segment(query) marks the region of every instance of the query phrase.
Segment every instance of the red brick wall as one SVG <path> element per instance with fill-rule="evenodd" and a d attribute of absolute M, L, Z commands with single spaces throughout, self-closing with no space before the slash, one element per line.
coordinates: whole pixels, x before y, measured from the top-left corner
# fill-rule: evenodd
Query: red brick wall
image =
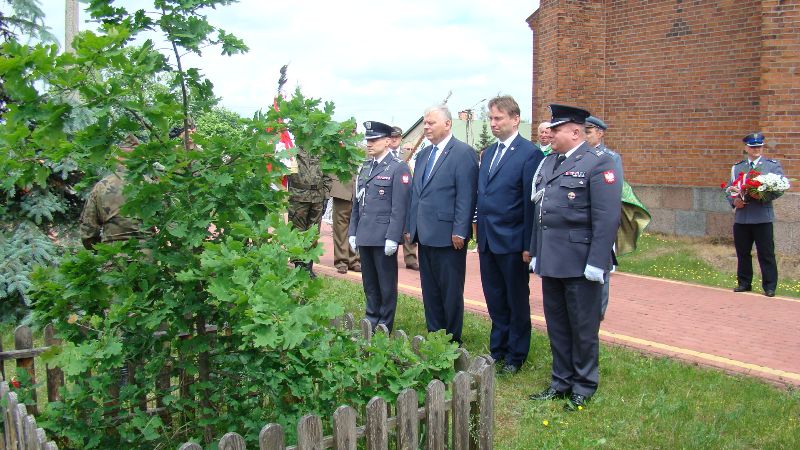
<path fill-rule="evenodd" d="M 763 16 L 761 35 L 761 100 L 760 104 L 761 126 L 767 138 L 767 153 L 780 159 L 786 173 L 795 178 L 800 179 L 800 3 L 796 0 L 766 0 L 761 2 L 761 11 Z M 800 191 L 800 182 L 794 182 L 795 190 Z"/>
<path fill-rule="evenodd" d="M 606 145 L 622 153 L 627 181 L 634 183 L 697 186 L 715 186 L 729 176 L 730 165 L 742 159 L 742 137 L 750 132 L 763 131 L 767 137 L 766 155 L 780 159 L 788 175 L 800 177 L 800 6 L 798 1 L 694 0 L 542 0 L 539 8 L 528 20 L 534 35 L 533 122 L 549 119 L 547 103 L 566 103 L 585 107 L 611 125 L 606 135 Z"/>

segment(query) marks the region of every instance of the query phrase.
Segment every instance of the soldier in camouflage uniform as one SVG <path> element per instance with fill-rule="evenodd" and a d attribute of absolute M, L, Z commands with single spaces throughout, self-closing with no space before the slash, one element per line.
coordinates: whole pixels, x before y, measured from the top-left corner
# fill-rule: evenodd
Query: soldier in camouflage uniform
<path fill-rule="evenodd" d="M 126 241 L 132 238 L 139 239 L 143 237 L 138 220 L 120 215 L 120 209 L 126 200 L 123 194 L 126 170 L 121 164 L 114 172 L 95 184 L 84 206 L 80 220 L 80 237 L 85 248 L 91 250 L 96 243 L 103 242 Z M 120 147 L 124 152 L 129 152 L 140 142 L 131 134 Z"/>
<path fill-rule="evenodd" d="M 289 202 L 288 209 L 288 218 L 295 228 L 301 231 L 306 231 L 315 225 L 320 226 L 323 213 L 332 188 L 332 178 L 326 174 L 322 174 L 319 157 L 310 154 L 303 149 L 298 147 L 297 162 L 298 172 L 289 176 L 288 181 Z M 313 271 L 313 262 L 294 261 L 295 265 L 305 267 L 312 277 L 316 277 Z"/>

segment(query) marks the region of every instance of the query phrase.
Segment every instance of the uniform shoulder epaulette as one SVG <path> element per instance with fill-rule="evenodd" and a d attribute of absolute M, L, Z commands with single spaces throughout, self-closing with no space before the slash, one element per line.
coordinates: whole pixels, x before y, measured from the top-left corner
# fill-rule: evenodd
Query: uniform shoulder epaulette
<path fill-rule="evenodd" d="M 744 159 L 740 161 L 735 164 L 736 165 L 738 165 L 746 162 L 748 160 Z"/>
<path fill-rule="evenodd" d="M 774 159 L 765 159 L 768 161 L 774 163 L 778 163 L 778 161 Z"/>

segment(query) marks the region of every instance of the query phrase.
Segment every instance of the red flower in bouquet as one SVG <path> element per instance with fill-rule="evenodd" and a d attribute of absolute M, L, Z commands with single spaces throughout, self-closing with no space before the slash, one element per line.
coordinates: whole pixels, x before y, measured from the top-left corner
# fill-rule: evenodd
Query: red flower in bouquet
<path fill-rule="evenodd" d="M 733 197 L 739 197 L 746 201 L 748 198 L 757 199 L 761 199 L 763 196 L 763 192 L 758 190 L 762 183 L 755 178 L 762 174 L 755 170 L 750 170 L 748 173 L 742 172 L 737 177 L 726 190 Z"/>

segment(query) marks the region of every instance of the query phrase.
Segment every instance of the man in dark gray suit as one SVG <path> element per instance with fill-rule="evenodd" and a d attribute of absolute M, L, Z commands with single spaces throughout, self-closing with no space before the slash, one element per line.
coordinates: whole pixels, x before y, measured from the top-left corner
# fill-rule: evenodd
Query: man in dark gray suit
<path fill-rule="evenodd" d="M 391 126 L 376 121 L 368 121 L 364 123 L 366 129 L 367 153 L 370 158 L 362 167 L 357 178 L 349 231 L 349 243 L 353 250 L 358 249 L 361 260 L 362 281 L 366 298 L 366 316 L 373 328 L 382 323 L 391 331 L 393 327 L 398 293 L 398 268 L 396 252 L 403 235 L 411 183 L 411 174 L 406 163 L 392 155 L 389 149 Z"/>
<path fill-rule="evenodd" d="M 489 100 L 489 118 L 492 133 L 497 139 L 496 143 L 486 148 L 482 155 L 478 180 L 477 219 L 477 236 L 482 287 L 491 319 L 490 350 L 502 373 L 511 374 L 518 372 L 528 356 L 531 333 L 529 289 L 529 243 L 533 220 L 533 205 L 530 201 L 530 190 L 534 172 L 543 158 L 542 152 L 519 134 L 520 107 L 511 96 L 501 96 Z"/>
<path fill-rule="evenodd" d="M 569 395 L 568 409 L 582 408 L 595 392 L 598 386 L 599 332 L 602 286 L 605 272 L 611 268 L 612 249 L 620 219 L 622 183 L 618 178 L 613 159 L 605 151 L 591 148 L 587 143 L 584 125 L 590 113 L 582 109 L 560 105 L 549 105 L 552 113 L 551 128 L 553 132 L 552 153 L 546 157 L 538 169 L 533 181 L 534 227 L 530 242 L 531 267 L 542 279 L 543 305 L 553 359 L 551 384 L 546 390 L 529 396 L 534 400 L 546 400 Z"/>
<path fill-rule="evenodd" d="M 766 296 L 773 297 L 777 288 L 778 278 L 777 264 L 774 251 L 773 224 L 775 218 L 772 202 L 778 195 L 768 193 L 763 199 L 755 199 L 741 193 L 734 188 L 730 188 L 732 195 L 727 198 L 735 211 L 733 231 L 737 260 L 737 286 L 733 292 L 751 291 L 753 274 L 752 261 L 752 249 L 754 242 L 762 275 L 762 287 Z M 753 133 L 743 138 L 747 157 L 733 166 L 731 172 L 731 185 L 740 175 L 754 170 L 762 174 L 773 173 L 783 176 L 782 165 L 776 160 L 767 158 L 762 155 L 764 137 L 763 133 Z"/>
<path fill-rule="evenodd" d="M 406 225 L 408 242 L 417 242 L 421 282 L 427 329 L 433 331 L 444 329 L 452 336 L 452 340 L 461 343 L 464 302 L 463 295 L 465 278 L 467 243 L 471 236 L 473 215 L 475 210 L 478 164 L 475 150 L 452 136 L 452 115 L 445 105 L 429 108 L 424 115 L 424 135 L 432 144 L 421 151 L 415 167 L 409 212 Z"/>

